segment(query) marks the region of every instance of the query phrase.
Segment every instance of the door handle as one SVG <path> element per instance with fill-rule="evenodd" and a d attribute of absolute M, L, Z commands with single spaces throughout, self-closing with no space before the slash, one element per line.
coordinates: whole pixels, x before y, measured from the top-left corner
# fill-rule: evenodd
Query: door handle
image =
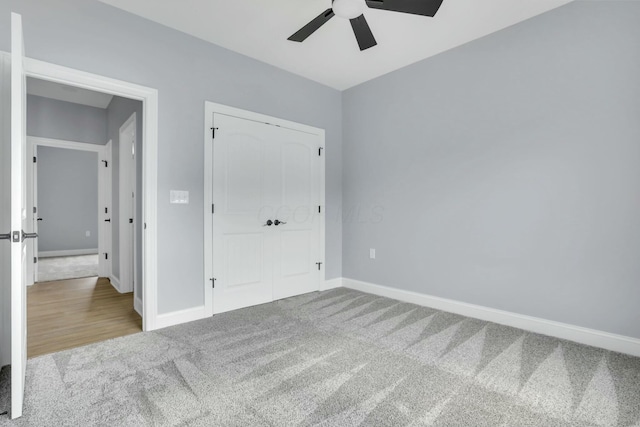
<path fill-rule="evenodd" d="M 269 219 L 265 224 L 262 225 L 264 226 L 271 226 L 273 223 L 273 221 Z"/>
<path fill-rule="evenodd" d="M 106 219 L 103 221 L 107 222 L 111 222 L 111 219 Z"/>
<path fill-rule="evenodd" d="M 26 240 L 24 239 L 30 239 L 39 237 L 37 233 L 25 233 L 23 230 L 22 233 L 22 241 Z"/>
<path fill-rule="evenodd" d="M 280 224 L 285 224 L 287 223 L 283 221 L 279 221 L 277 218 L 274 223 L 276 227 L 277 226 Z"/>

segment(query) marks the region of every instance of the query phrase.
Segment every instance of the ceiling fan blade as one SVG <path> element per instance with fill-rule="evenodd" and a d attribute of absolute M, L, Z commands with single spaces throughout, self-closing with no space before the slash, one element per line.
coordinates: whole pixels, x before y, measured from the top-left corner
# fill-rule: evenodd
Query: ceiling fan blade
<path fill-rule="evenodd" d="M 358 17 L 350 20 L 354 33 L 361 51 L 365 50 L 378 44 L 377 43 L 365 18 L 363 14 Z"/>
<path fill-rule="evenodd" d="M 444 0 L 366 0 L 367 6 L 371 8 L 414 14 L 433 17 L 437 12 Z"/>
<path fill-rule="evenodd" d="M 302 42 L 317 30 L 334 16 L 334 11 L 330 8 L 323 12 L 287 39 L 291 41 Z"/>

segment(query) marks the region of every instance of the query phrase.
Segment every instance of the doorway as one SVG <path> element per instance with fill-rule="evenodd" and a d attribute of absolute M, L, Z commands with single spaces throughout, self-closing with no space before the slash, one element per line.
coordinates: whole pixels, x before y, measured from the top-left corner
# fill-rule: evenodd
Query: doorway
<path fill-rule="evenodd" d="M 142 111 L 142 102 L 52 82 L 29 78 L 27 82 L 27 143 L 34 162 L 28 162 L 28 215 L 38 236 L 28 247 L 29 257 L 35 262 L 29 267 L 30 286 L 27 292 L 28 353 L 30 357 L 141 331 L 143 302 L 139 292 L 134 298 L 136 263 L 136 242 L 142 240 L 141 228 L 135 225 L 142 219 L 141 206 L 136 201 L 139 166 L 135 158 L 142 154 L 142 140 L 136 126 L 136 118 Z M 73 140 L 54 139 L 66 137 Z"/>
<path fill-rule="evenodd" d="M 205 193 L 210 201 L 205 218 L 205 275 L 209 280 L 211 312 L 218 313 L 320 290 L 324 275 L 324 130 L 215 104 L 206 103 L 206 113 L 211 129 L 205 143 Z"/>
<path fill-rule="evenodd" d="M 28 247 L 29 255 L 33 260 L 28 269 L 29 285 L 39 282 L 97 276 L 109 277 L 111 245 L 111 229 L 104 220 L 111 210 L 111 191 L 110 170 L 107 166 L 111 161 L 111 140 L 106 145 L 74 142 L 41 137 L 28 136 L 27 141 L 33 162 L 29 162 L 27 174 L 29 183 L 28 204 L 29 219 L 38 238 L 31 241 Z M 29 107 L 28 119 L 37 120 L 47 116 L 46 108 L 43 112 L 42 104 L 59 108 L 65 106 L 64 101 L 41 98 L 30 94 L 26 101 L 34 103 L 40 107 Z M 29 130 L 44 132 L 33 125 Z M 83 106 L 78 106 L 76 111 L 82 111 Z"/>

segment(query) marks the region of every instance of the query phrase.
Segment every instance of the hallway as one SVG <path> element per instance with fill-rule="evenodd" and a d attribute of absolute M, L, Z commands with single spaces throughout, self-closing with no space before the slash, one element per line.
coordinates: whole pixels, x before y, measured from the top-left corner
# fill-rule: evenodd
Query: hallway
<path fill-rule="evenodd" d="M 142 320 L 133 307 L 133 293 L 121 294 L 114 289 L 107 278 L 89 277 L 89 278 L 55 281 L 36 284 L 27 288 L 27 341 L 29 358 L 58 351 L 81 346 L 142 331 Z"/>

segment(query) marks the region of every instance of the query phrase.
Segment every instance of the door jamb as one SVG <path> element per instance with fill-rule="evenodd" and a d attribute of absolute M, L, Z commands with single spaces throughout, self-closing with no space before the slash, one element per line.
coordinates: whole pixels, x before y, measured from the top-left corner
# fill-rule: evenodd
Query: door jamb
<path fill-rule="evenodd" d="M 142 221 L 146 227 L 144 232 L 142 252 L 143 262 L 142 282 L 143 296 L 143 331 L 150 331 L 157 328 L 158 306 L 157 290 L 158 286 L 157 215 L 158 120 L 158 90 L 147 87 L 37 60 L 26 57 L 24 61 L 26 75 L 35 78 L 87 89 L 106 93 L 131 99 L 142 101 L 143 105 L 142 144 L 144 152 L 142 172 L 142 190 L 143 196 Z"/>
<path fill-rule="evenodd" d="M 112 166 L 113 168 L 112 155 L 112 140 L 110 139 L 104 146 L 101 158 L 99 160 L 100 163 L 106 162 L 104 165 L 99 163 L 99 182 L 101 194 L 99 209 L 99 233 L 102 233 L 99 240 L 99 256 L 102 261 L 101 265 L 103 270 L 99 270 L 99 276 L 109 278 L 112 284 L 111 279 L 113 275 L 112 267 L 113 251 L 113 219 L 113 203 L 112 199 L 113 191 L 112 187 L 113 183 Z M 107 226 L 104 220 L 107 215 L 111 218 L 111 222 Z M 107 209 L 107 212 L 103 211 L 103 207 Z M 109 256 L 103 258 L 106 253 Z"/>
<path fill-rule="evenodd" d="M 213 316 L 213 289 L 212 285 L 213 271 L 213 247 L 212 243 L 213 221 L 212 215 L 213 197 L 213 134 L 214 128 L 213 117 L 214 113 L 223 114 L 239 118 L 261 122 L 319 136 L 321 153 L 320 204 L 321 205 L 319 251 L 322 264 L 318 291 L 322 288 L 326 278 L 325 274 L 326 268 L 325 256 L 326 234 L 325 181 L 326 171 L 325 167 L 326 149 L 324 129 L 314 127 L 258 113 L 207 101 L 205 101 L 204 140 L 204 245 L 204 280 L 205 312 L 206 316 Z"/>

